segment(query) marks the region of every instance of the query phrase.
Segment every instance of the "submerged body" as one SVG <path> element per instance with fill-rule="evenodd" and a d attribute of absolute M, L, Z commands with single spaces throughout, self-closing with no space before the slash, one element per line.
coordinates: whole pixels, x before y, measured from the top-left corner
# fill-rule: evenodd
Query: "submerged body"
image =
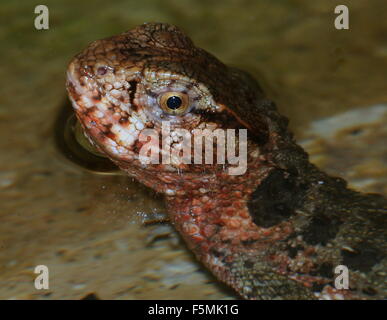
<path fill-rule="evenodd" d="M 387 297 L 387 241 L 386 228 L 387 200 L 381 196 L 361 194 L 348 189 L 342 179 L 328 176 L 309 162 L 307 154 L 296 144 L 287 128 L 287 119 L 280 115 L 272 102 L 267 99 L 253 79 L 245 73 L 229 68 L 203 50 L 195 47 L 190 39 L 174 26 L 163 24 L 145 24 L 123 34 L 94 42 L 71 61 L 67 74 L 67 89 L 77 116 L 90 142 L 123 170 L 142 183 L 165 195 L 170 219 L 195 255 L 219 279 L 234 288 L 240 296 L 250 299 L 382 299 Z M 234 164 L 200 164 L 180 163 L 172 159 L 169 163 L 147 164 L 141 161 L 141 150 L 147 142 L 141 138 L 146 129 L 152 129 L 168 148 L 179 150 L 177 130 L 182 128 L 192 132 L 197 129 L 247 129 L 247 165 L 244 174 L 230 175 L 229 170 Z M 341 264 L 349 269 L 349 289 L 336 289 L 334 269 Z M 167 121 L 171 128 L 168 138 L 163 137 L 162 124 Z"/>

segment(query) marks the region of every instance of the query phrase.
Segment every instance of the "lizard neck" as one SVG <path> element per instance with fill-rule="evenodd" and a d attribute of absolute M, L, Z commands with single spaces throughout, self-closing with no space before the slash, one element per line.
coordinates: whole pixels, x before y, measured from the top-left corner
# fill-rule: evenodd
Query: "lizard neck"
<path fill-rule="evenodd" d="M 375 198 L 365 196 L 348 189 L 342 179 L 330 177 L 308 162 L 300 171 L 282 169 L 277 167 L 261 167 L 260 174 L 253 183 L 246 179 L 244 184 L 233 184 L 221 183 L 179 196 L 166 197 L 168 210 L 171 220 L 197 258 L 209 268 L 217 277 L 231 286 L 244 298 L 277 298 L 269 293 L 267 297 L 259 288 L 259 279 L 263 279 L 266 286 L 275 288 L 279 280 L 288 290 L 288 299 L 309 299 L 327 295 L 332 296 L 337 295 L 350 299 L 358 297 L 354 292 L 347 290 L 336 290 L 333 285 L 334 277 L 334 267 L 343 263 L 356 265 L 350 253 L 346 255 L 345 248 L 353 243 L 352 231 L 346 227 L 346 221 L 351 218 L 350 212 L 366 213 L 371 208 L 381 208 L 382 204 Z M 354 286 L 363 286 L 367 277 L 360 276 L 355 272 L 352 282 Z M 383 230 L 380 226 L 379 242 L 383 244 Z M 376 257 L 382 256 L 376 247 L 374 251 Z M 359 238 L 360 244 L 368 240 Z M 366 271 L 371 271 L 371 264 Z M 381 212 L 375 218 L 379 218 Z"/>

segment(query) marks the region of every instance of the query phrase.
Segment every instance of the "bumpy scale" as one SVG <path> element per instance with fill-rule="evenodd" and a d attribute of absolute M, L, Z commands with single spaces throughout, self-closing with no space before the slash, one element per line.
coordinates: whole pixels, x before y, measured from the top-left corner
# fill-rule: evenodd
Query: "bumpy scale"
<path fill-rule="evenodd" d="M 119 35 L 93 42 L 72 60 L 67 71 L 67 90 L 77 116 L 87 136 L 99 151 L 108 157 L 131 177 L 165 195 L 170 219 L 198 259 L 220 280 L 228 284 L 241 296 L 248 299 L 386 299 L 386 246 L 386 201 L 382 196 L 358 193 L 347 188 L 344 180 L 324 174 L 308 161 L 308 155 L 295 142 L 287 127 L 288 120 L 278 113 L 273 102 L 267 99 L 257 83 L 248 74 L 228 67 L 207 52 L 194 46 L 191 40 L 177 28 L 167 24 L 149 23 Z M 151 127 L 161 138 L 163 121 L 169 121 L 172 136 L 175 129 L 243 129 L 248 129 L 247 158 L 247 171 L 241 175 L 229 175 L 227 171 L 231 164 L 153 164 L 140 163 L 139 152 L 146 142 L 140 139 L 140 134 Z M 171 92 L 186 97 L 189 104 L 183 112 L 168 113 L 160 104 L 160 97 Z M 349 270 L 349 289 L 335 289 L 334 267 L 344 264 Z M 165 140 L 170 149 L 178 146 L 175 138 Z M 173 107 L 179 107 L 181 99 L 174 98 Z"/>

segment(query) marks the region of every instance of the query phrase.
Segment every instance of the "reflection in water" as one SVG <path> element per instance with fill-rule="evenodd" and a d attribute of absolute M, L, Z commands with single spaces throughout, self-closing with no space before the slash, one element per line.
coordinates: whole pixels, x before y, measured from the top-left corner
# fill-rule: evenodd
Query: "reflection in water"
<path fill-rule="evenodd" d="M 55 133 L 54 131 L 56 145 L 61 153 L 69 160 L 85 169 L 94 173 L 116 175 L 122 175 L 121 171 L 108 159 L 99 153 L 96 149 L 88 140 L 84 135 L 79 123 L 76 118 L 69 101 L 66 98 L 66 100 L 58 115 L 54 128 L 55 128 Z"/>

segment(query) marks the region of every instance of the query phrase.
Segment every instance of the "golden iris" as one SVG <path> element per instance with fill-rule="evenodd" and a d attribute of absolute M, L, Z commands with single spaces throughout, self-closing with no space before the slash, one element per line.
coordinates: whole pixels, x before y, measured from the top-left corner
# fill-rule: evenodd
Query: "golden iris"
<path fill-rule="evenodd" d="M 187 111 L 187 110 L 189 106 L 189 98 L 187 94 L 182 92 L 166 92 L 160 96 L 159 103 L 161 108 L 167 113 L 174 115 L 178 115 L 182 114 Z"/>

